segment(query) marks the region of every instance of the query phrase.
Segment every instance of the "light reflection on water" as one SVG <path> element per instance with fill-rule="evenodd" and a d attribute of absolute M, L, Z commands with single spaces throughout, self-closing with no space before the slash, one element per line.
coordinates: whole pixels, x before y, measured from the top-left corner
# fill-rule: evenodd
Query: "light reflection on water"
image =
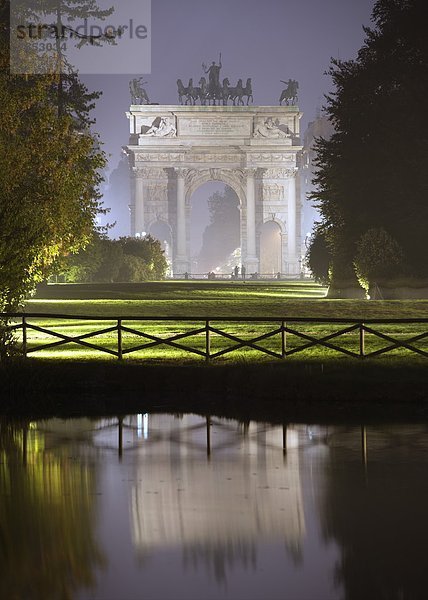
<path fill-rule="evenodd" d="M 425 598 L 427 507 L 428 429 L 425 425 L 362 427 L 288 425 L 281 426 L 188 415 L 143 415 L 114 419 L 49 420 L 29 423 L 0 420 L 0 598 L 33 599 L 182 599 L 203 598 L 316 600 L 342 598 Z"/>

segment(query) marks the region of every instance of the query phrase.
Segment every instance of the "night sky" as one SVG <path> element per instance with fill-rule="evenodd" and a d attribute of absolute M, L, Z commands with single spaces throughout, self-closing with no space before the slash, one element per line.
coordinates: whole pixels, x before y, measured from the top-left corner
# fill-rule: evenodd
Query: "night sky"
<path fill-rule="evenodd" d="M 299 105 L 304 114 L 302 121 L 302 131 L 315 116 L 331 86 L 329 77 L 325 75 L 331 57 L 354 58 L 364 39 L 363 25 L 369 25 L 374 0 L 152 0 L 152 74 L 137 73 L 148 81 L 146 88 L 151 101 L 163 104 L 174 104 L 178 103 L 176 80 L 180 77 L 186 86 L 191 76 L 197 82 L 203 74 L 201 64 L 217 60 L 221 51 L 223 67 L 220 78 L 229 77 L 232 86 L 240 79 L 252 78 L 255 105 L 277 105 L 282 86 L 279 80 L 297 79 L 299 83 Z M 112 155 L 109 168 L 114 169 L 120 157 L 120 147 L 128 142 L 128 124 L 125 113 L 130 104 L 129 75 L 107 76 L 81 77 L 89 87 L 103 91 L 103 96 L 93 114 L 97 120 L 96 129 L 100 133 L 106 151 Z"/>

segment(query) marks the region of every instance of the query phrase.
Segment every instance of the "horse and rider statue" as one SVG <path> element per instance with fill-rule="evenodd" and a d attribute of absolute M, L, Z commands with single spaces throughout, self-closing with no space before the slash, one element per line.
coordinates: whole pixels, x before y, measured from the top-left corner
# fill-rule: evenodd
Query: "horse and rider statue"
<path fill-rule="evenodd" d="M 243 80 L 239 79 L 235 87 L 231 87 L 229 79 L 225 77 L 220 84 L 220 72 L 222 67 L 221 54 L 218 65 L 214 62 L 209 66 L 202 62 L 202 67 L 205 75 L 208 75 L 208 82 L 205 76 L 201 77 L 197 86 L 193 86 L 193 78 L 190 79 L 187 87 L 185 87 L 181 79 L 177 79 L 178 94 L 180 104 L 190 105 L 194 105 L 199 101 L 201 105 L 227 105 L 230 100 L 235 105 L 244 105 L 244 98 L 246 98 L 246 104 L 253 102 L 252 83 L 251 78 L 248 78 L 244 87 Z"/>
<path fill-rule="evenodd" d="M 287 105 L 296 105 L 298 100 L 298 91 L 299 85 L 296 80 L 289 79 L 288 81 L 279 80 L 287 86 L 282 92 L 280 97 L 279 104 L 282 105 L 283 101 Z"/>

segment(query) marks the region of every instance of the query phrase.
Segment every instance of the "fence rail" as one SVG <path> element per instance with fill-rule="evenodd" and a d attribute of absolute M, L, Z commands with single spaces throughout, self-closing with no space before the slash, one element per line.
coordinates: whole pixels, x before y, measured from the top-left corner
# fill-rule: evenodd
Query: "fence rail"
<path fill-rule="evenodd" d="M 21 333 L 21 349 L 24 356 L 70 344 L 76 345 L 113 356 L 121 360 L 127 355 L 163 346 L 201 357 L 209 361 L 245 348 L 254 350 L 272 358 L 283 359 L 318 347 L 357 359 L 379 356 L 402 348 L 413 354 L 428 358 L 428 318 L 390 319 L 371 319 L 359 320 L 344 318 L 278 317 L 224 317 L 122 316 L 118 317 L 56 314 L 44 313 L 0 313 L 0 325 L 11 333 Z M 65 326 L 65 321 L 98 322 L 114 323 L 110 326 L 75 335 L 68 334 L 57 330 Z M 162 336 L 156 332 L 156 323 L 165 323 L 176 326 L 187 323 L 193 326 L 188 330 Z M 270 330 L 256 332 L 249 338 L 242 337 L 243 333 L 229 332 L 227 328 L 238 324 L 252 330 L 257 324 Z M 109 336 L 110 347 L 86 341 L 97 336 Z M 399 331 L 387 332 L 378 330 L 380 325 L 403 326 Z M 373 341 L 387 343 L 385 346 L 367 349 L 367 335 Z M 53 341 L 31 339 L 31 331 L 43 336 L 57 338 Z M 228 346 L 213 348 L 213 339 L 230 342 Z M 189 346 L 182 344 L 189 338 L 196 338 L 196 344 Z M 36 323 L 46 319 L 50 321 L 49 327 Z M 267 341 L 274 345 L 269 348 L 260 344 Z M 302 325 L 307 326 L 305 331 L 296 328 Z M 323 331 L 321 326 L 329 326 L 329 331 Z M 124 333 L 128 342 L 133 344 L 125 346 Z M 295 341 L 289 344 L 290 336 Z M 57 322 L 55 330 L 52 321 Z M 317 332 L 311 331 L 318 326 Z M 338 345 L 341 340 L 345 345 Z"/>

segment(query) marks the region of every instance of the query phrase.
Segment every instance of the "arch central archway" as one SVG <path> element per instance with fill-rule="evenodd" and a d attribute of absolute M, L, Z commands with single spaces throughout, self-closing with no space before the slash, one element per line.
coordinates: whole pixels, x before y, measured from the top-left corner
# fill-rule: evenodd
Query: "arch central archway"
<path fill-rule="evenodd" d="M 208 272 L 220 275 L 230 274 L 234 267 L 241 264 L 241 215 L 239 198 L 232 188 L 220 181 L 208 181 L 197 188 L 189 197 L 190 212 L 189 225 L 189 233 L 190 255 L 192 259 L 192 272 L 205 276 Z"/>

